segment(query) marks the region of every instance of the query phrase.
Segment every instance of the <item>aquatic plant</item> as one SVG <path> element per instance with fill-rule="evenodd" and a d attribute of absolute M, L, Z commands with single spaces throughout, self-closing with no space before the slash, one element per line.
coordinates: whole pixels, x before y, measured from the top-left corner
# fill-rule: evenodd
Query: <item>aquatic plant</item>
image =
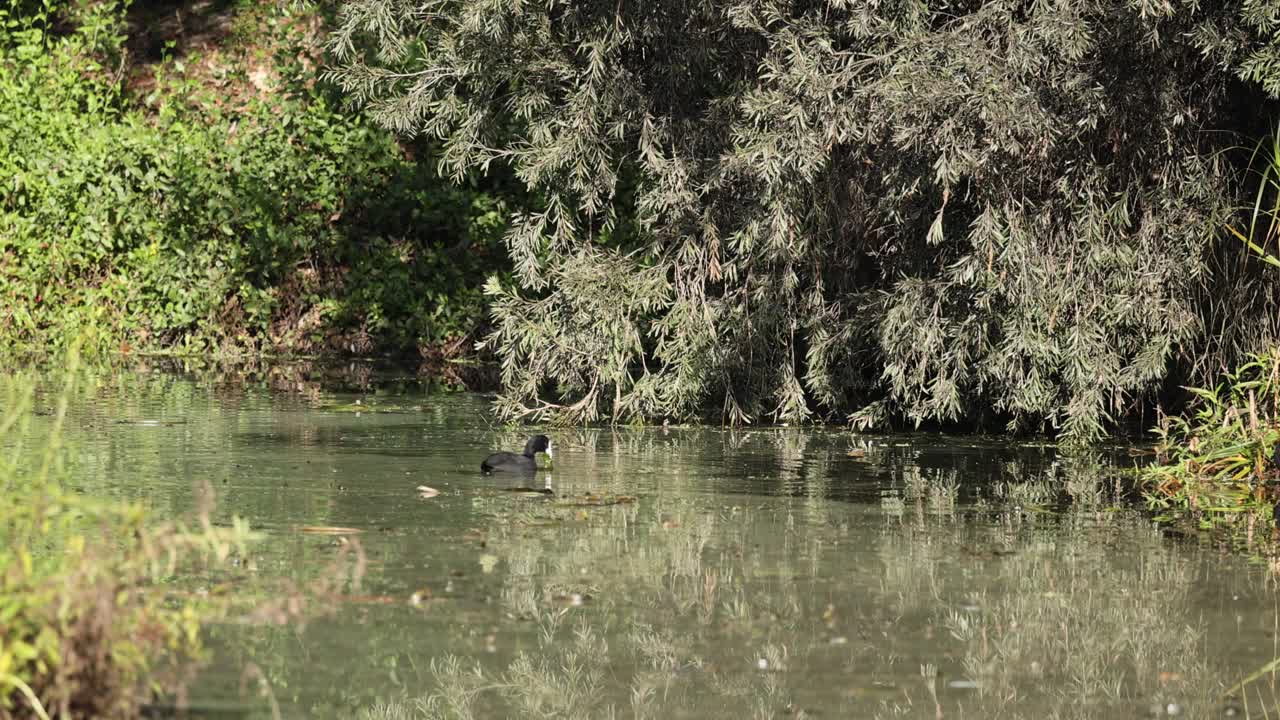
<path fill-rule="evenodd" d="M 1149 505 L 1206 512 L 1213 516 L 1266 507 L 1275 500 L 1266 494 L 1265 479 L 1277 472 L 1274 451 L 1280 435 L 1277 395 L 1280 391 L 1280 348 L 1250 356 L 1246 362 L 1211 386 L 1186 388 L 1194 399 L 1186 417 L 1161 416 L 1157 429 L 1156 463 L 1142 467 L 1140 475 Z M 1247 225 L 1225 224 L 1225 231 L 1244 245 L 1247 255 L 1261 259 L 1269 268 L 1280 268 L 1280 260 L 1270 247 L 1280 240 L 1280 126 L 1256 144 L 1248 164 L 1257 186 L 1252 205 L 1241 212 L 1248 215 Z M 1252 318 L 1238 318 L 1240 326 L 1251 325 Z"/>
<path fill-rule="evenodd" d="M 1252 356 L 1250 360 L 1235 370 L 1223 374 L 1221 381 L 1211 388 L 1187 388 L 1195 396 L 1189 416 L 1163 416 L 1154 431 L 1157 437 L 1154 462 L 1139 468 L 1139 480 L 1151 507 L 1189 510 L 1219 515 L 1266 507 L 1265 480 L 1276 472 L 1271 458 L 1280 436 L 1280 353 L 1275 351 Z"/>

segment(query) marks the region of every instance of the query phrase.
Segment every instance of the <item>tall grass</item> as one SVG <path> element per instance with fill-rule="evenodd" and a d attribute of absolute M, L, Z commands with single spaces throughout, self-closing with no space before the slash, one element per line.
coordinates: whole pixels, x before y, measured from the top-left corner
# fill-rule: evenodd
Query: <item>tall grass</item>
<path fill-rule="evenodd" d="M 1245 510 L 1271 508 L 1264 481 L 1273 464 L 1271 452 L 1280 439 L 1280 414 L 1277 396 L 1280 391 L 1280 348 L 1250 356 L 1241 367 L 1223 374 L 1217 386 L 1185 388 L 1195 397 L 1189 414 L 1182 417 L 1162 416 L 1157 429 L 1156 462 L 1139 471 L 1148 502 L 1155 508 L 1189 510 L 1208 520 L 1222 519 Z M 1254 146 L 1249 165 L 1258 182 L 1251 207 L 1241 209 L 1248 223 L 1228 224 L 1224 230 L 1242 243 L 1248 252 L 1270 266 L 1280 268 L 1280 210 L 1280 125 Z"/>
<path fill-rule="evenodd" d="M 1258 176 L 1258 183 L 1246 233 L 1232 224 L 1226 225 L 1227 232 L 1244 244 L 1246 248 L 1267 264 L 1280 268 L 1280 258 L 1268 251 L 1267 247 L 1280 238 L 1280 125 L 1276 130 L 1256 144 L 1250 159 L 1250 166 Z M 1280 242 L 1276 245 L 1280 253 Z"/>

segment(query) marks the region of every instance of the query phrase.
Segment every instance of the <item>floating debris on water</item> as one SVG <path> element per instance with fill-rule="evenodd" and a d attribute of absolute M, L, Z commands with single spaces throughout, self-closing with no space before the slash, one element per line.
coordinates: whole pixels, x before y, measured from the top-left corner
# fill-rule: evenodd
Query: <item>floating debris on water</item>
<path fill-rule="evenodd" d="M 588 493 L 574 498 L 567 498 L 565 502 L 557 503 L 558 505 L 576 507 L 581 506 L 607 506 L 623 504 L 631 504 L 637 502 L 638 498 L 634 496 L 623 495 L 619 496 L 605 496 Z"/>
<path fill-rule="evenodd" d="M 550 488 L 536 488 L 525 486 L 519 486 L 510 488 L 499 488 L 499 491 L 528 497 L 554 495 L 554 491 Z"/>
<path fill-rule="evenodd" d="M 583 605 L 591 599 L 591 595 L 574 592 L 564 594 L 555 596 L 553 599 L 562 604 L 571 607 L 578 607 Z"/>
<path fill-rule="evenodd" d="M 315 409 L 322 412 L 347 413 L 359 415 L 366 413 L 375 414 L 407 414 L 420 413 L 424 409 L 422 405 L 414 404 L 404 405 L 392 403 L 383 405 L 367 405 L 358 400 L 352 403 L 321 405 Z"/>
<path fill-rule="evenodd" d="M 346 535 L 363 533 L 364 530 L 355 528 L 332 526 L 299 526 L 295 528 L 296 532 L 307 534 L 332 535 Z"/>

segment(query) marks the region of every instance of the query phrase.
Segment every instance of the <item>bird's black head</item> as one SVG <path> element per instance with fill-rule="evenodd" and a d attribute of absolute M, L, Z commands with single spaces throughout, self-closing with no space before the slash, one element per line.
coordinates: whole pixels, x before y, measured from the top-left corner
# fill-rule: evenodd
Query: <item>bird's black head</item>
<path fill-rule="evenodd" d="M 537 435 L 530 438 L 526 444 L 524 451 L 524 455 L 528 457 L 533 457 L 539 452 L 545 452 L 550 458 L 552 455 L 552 451 L 550 439 L 544 435 Z"/>

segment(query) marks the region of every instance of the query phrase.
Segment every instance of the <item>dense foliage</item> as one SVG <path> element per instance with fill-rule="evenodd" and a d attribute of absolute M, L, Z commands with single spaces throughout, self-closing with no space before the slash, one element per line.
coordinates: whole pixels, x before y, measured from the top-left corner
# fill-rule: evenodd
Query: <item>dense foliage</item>
<path fill-rule="evenodd" d="M 1273 281 L 1219 240 L 1237 201 L 1239 174 L 1226 150 L 1260 129 L 1258 107 L 1280 88 L 1275 2 L 918 2 L 531 2 L 430 0 L 349 0 L 331 46 L 344 61 L 331 75 L 386 128 L 442 139 L 445 165 L 455 174 L 503 163 L 546 199 L 540 210 L 517 215 L 507 236 L 518 283 L 489 284 L 506 389 L 500 408 L 508 417 L 685 417 L 712 403 L 730 419 L 850 416 L 862 423 L 1003 419 L 1012 428 L 1056 428 L 1075 438 L 1092 437 L 1153 398 L 1169 381 L 1204 375 L 1277 336 Z"/>
<path fill-rule="evenodd" d="M 495 196 L 472 185 L 453 186 L 412 156 L 426 147 L 401 147 L 391 134 L 352 117 L 315 83 L 319 31 L 314 14 L 296 15 L 274 5 L 241 4 L 210 20 L 209 42 L 183 45 L 142 37 L 164 26 L 165 14 L 111 1 L 22 3 L 0 11 L 0 338 L 7 348 L 48 349 L 85 330 L 98 350 L 175 350 L 189 352 L 399 352 L 438 355 L 470 346 L 464 339 L 484 318 L 481 277 L 506 265 L 498 246 L 507 213 Z"/>

